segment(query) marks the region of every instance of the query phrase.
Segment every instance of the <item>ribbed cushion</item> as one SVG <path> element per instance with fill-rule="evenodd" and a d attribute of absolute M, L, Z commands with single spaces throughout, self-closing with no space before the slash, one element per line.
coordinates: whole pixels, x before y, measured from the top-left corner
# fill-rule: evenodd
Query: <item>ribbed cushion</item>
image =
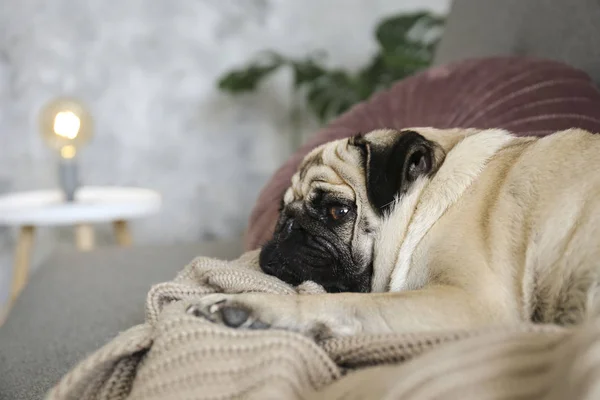
<path fill-rule="evenodd" d="M 256 249 L 271 237 L 277 218 L 279 202 L 302 158 L 312 149 L 325 142 L 380 128 L 391 128 L 402 129 L 407 127 L 430 126 L 440 128 L 462 127 L 489 128 L 504 128 L 521 135 L 545 135 L 555 131 L 576 127 L 600 133 L 600 93 L 584 72 L 555 61 L 516 57 L 495 57 L 493 58 L 473 59 L 432 68 L 401 81 L 388 90 L 375 95 L 369 100 L 357 105 L 317 133 L 278 170 L 263 189 L 251 215 L 245 239 L 245 249 Z"/>

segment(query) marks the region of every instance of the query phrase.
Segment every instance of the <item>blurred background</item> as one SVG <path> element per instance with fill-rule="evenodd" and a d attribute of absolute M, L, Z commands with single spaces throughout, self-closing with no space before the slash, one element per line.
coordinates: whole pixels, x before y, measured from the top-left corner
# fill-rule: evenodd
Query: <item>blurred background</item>
<path fill-rule="evenodd" d="M 0 195 L 17 191 L 57 188 L 56 156 L 43 142 L 37 123 L 42 106 L 56 96 L 75 96 L 87 106 L 94 120 L 94 137 L 79 156 L 81 182 L 90 186 L 133 186 L 156 190 L 163 198 L 160 212 L 131 223 L 135 244 L 165 244 L 194 242 L 241 236 L 259 190 L 273 172 L 303 140 L 323 122 L 292 95 L 294 74 L 281 68 L 251 92 L 233 95 L 217 87 L 226 73 L 246 64 L 262 50 L 272 50 L 290 57 L 303 57 L 316 50 L 325 50 L 324 65 L 352 72 L 366 66 L 376 50 L 375 27 L 385 17 L 425 9 L 444 16 L 450 0 L 243 0 L 3 0 L 0 23 Z M 35 270 L 42 259 L 58 247 L 73 245 L 72 228 L 47 228 L 37 230 L 31 269 Z M 0 226 L 0 305 L 8 299 L 17 229 Z M 97 244 L 113 241 L 110 225 L 97 227 Z"/>

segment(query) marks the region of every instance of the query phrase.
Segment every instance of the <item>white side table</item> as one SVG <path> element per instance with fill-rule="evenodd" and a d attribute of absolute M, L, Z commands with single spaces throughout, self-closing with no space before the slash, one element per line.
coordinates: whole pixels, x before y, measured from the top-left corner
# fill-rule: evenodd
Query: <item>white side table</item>
<path fill-rule="evenodd" d="M 74 227 L 77 248 L 82 251 L 88 251 L 94 248 L 94 231 L 92 225 L 96 223 L 112 223 L 117 243 L 122 246 L 130 246 L 132 241 L 127 221 L 157 212 L 161 205 L 161 197 L 159 193 L 148 189 L 119 187 L 82 187 L 77 191 L 75 201 L 71 203 L 64 202 L 63 192 L 56 190 L 22 192 L 0 196 L 0 225 L 18 226 L 20 230 L 14 258 L 14 268 L 11 289 L 11 302 L 16 298 L 26 283 L 28 278 L 31 251 L 36 227 L 45 226 L 62 226 L 69 225 Z"/>

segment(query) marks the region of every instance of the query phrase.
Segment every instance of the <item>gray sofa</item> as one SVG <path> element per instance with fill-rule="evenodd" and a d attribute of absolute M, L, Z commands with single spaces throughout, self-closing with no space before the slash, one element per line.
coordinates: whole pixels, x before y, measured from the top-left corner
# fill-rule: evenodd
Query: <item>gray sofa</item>
<path fill-rule="evenodd" d="M 565 62 L 588 73 L 596 83 L 600 83 L 600 35 L 600 3 L 596 0 L 454 0 L 450 11 L 442 40 L 437 50 L 435 62 L 439 64 L 469 58 L 502 55 L 534 56 Z"/>
<path fill-rule="evenodd" d="M 87 253 L 65 251 L 53 254 L 33 276 L 16 302 L 6 322 L 0 329 L 0 399 L 39 399 L 58 379 L 87 354 L 105 343 L 119 332 L 144 321 L 144 300 L 151 285 L 172 279 L 178 271 L 198 255 L 227 259 L 236 258 L 242 251 L 240 240 L 190 245 L 123 248 L 112 247 L 100 249 Z"/>
<path fill-rule="evenodd" d="M 100 249 L 90 253 L 61 252 L 52 256 L 34 276 L 17 301 L 5 324 L 0 329 L 0 399 L 37 399 L 80 359 L 126 328 L 143 321 L 145 296 L 151 284 L 171 279 L 177 271 L 194 257 L 200 255 L 229 259 L 237 257 L 242 251 L 241 239 L 187 246 L 118 248 Z M 600 29 L 594 21 L 600 21 L 600 3 L 596 0 L 573 0 L 569 1 L 541 0 L 456 0 L 452 6 L 445 33 L 436 56 L 436 64 L 472 57 L 495 55 L 529 55 L 557 59 L 584 70 L 600 83 Z"/>

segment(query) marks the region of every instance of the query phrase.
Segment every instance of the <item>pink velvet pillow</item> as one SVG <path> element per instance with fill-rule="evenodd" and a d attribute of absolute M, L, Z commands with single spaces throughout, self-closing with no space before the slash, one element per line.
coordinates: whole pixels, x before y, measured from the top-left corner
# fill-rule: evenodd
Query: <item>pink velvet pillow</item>
<path fill-rule="evenodd" d="M 312 149 L 325 142 L 380 128 L 399 128 L 429 126 L 441 128 L 460 127 L 490 128 L 501 127 L 523 135 L 545 135 L 554 131 L 576 127 L 600 133 L 600 94 L 586 73 L 558 62 L 545 60 L 515 57 L 498 57 L 469 60 L 432 68 L 397 83 L 389 90 L 376 94 L 370 99 L 357 105 L 318 132 L 277 171 L 263 189 L 251 215 L 245 239 L 246 250 L 258 248 L 271 237 L 278 215 L 279 202 L 302 158 Z"/>

